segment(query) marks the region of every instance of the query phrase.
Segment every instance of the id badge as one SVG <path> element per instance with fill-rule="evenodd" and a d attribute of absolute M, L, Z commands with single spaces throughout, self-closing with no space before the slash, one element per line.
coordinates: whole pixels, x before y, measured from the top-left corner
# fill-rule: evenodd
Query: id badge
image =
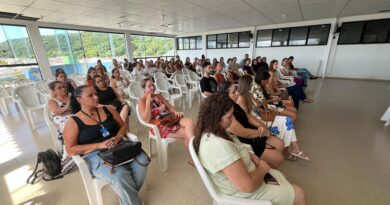
<path fill-rule="evenodd" d="M 100 131 L 103 137 L 105 138 L 109 136 L 110 134 L 107 128 L 106 128 L 102 126 L 100 129 Z"/>

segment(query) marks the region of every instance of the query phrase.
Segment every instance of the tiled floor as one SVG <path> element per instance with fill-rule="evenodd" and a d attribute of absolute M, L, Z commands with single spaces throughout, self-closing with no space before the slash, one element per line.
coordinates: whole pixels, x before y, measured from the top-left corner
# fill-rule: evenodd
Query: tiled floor
<path fill-rule="evenodd" d="M 308 204 L 329 205 L 327 204 L 380 205 L 390 204 L 390 127 L 385 128 L 379 118 L 390 103 L 390 88 L 387 82 L 328 79 L 311 81 L 306 93 L 314 98 L 315 103 L 302 105 L 296 126 L 299 140 L 304 151 L 312 157 L 313 162 L 298 161 L 298 162 L 285 161 L 281 169 L 288 177 L 291 182 L 301 185 L 305 190 Z M 0 204 L 74 204 L 83 205 L 88 203 L 81 177 L 77 169 L 62 179 L 48 182 L 42 181 L 34 185 L 26 185 L 25 180 L 34 168 L 37 152 L 52 147 L 53 143 L 49 135 L 49 131 L 44 122 L 42 114 L 35 115 L 38 130 L 31 132 L 27 125 L 14 106 L 9 104 L 11 113 L 5 118 L 0 116 Z M 169 170 L 160 173 L 156 153 L 150 166 L 146 183 L 141 192 L 141 196 L 147 205 L 181 205 L 186 204 L 195 205 L 212 204 L 211 200 L 195 169 L 186 163 L 186 157 L 182 143 L 178 141 L 169 146 Z M 118 204 L 117 197 L 110 188 L 106 187 L 103 192 L 105 204 Z M 139 136 L 146 146 L 147 131 L 137 123 L 132 114 L 132 131 L 137 125 Z M 195 119 L 199 105 L 195 99 L 193 108 L 185 110 L 186 115 Z"/>

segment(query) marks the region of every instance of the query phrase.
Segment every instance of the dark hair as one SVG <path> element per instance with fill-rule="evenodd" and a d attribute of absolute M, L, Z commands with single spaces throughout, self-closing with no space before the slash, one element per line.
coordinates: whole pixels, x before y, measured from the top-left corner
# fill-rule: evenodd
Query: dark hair
<path fill-rule="evenodd" d="M 87 77 L 86 75 L 87 79 L 87 80 L 91 80 L 90 74 L 94 69 L 96 71 L 95 67 L 89 67 L 88 71 L 87 72 Z"/>
<path fill-rule="evenodd" d="M 287 59 L 295 59 L 293 58 L 295 57 L 291 56 Z"/>
<path fill-rule="evenodd" d="M 102 78 L 104 81 L 104 79 L 100 74 L 99 76 L 98 74 L 94 76 L 93 79 L 93 87 L 97 90 L 101 90 L 99 89 L 98 88 L 96 84 L 96 78 Z"/>
<path fill-rule="evenodd" d="M 67 77 L 66 73 L 62 70 L 58 70 L 60 71 L 56 71 L 55 75 L 56 79 L 60 74 L 64 74 L 65 76 L 66 77 Z"/>
<path fill-rule="evenodd" d="M 204 62 L 202 65 L 202 69 L 206 68 L 206 67 L 211 65 L 211 63 L 209 62 Z"/>
<path fill-rule="evenodd" d="M 261 81 L 264 80 L 266 80 L 270 78 L 270 74 L 268 72 L 264 71 L 260 71 L 256 73 L 255 76 L 255 82 L 260 85 L 261 85 Z"/>
<path fill-rule="evenodd" d="M 59 68 L 55 70 L 56 75 L 58 72 L 65 72 L 63 68 Z"/>
<path fill-rule="evenodd" d="M 77 97 L 80 97 L 85 88 L 86 88 L 90 87 L 86 85 L 83 85 L 79 86 L 75 89 L 74 90 L 70 98 L 70 106 L 73 114 L 75 114 L 81 110 L 81 106 L 79 102 L 77 101 Z"/>
<path fill-rule="evenodd" d="M 273 71 L 274 69 L 274 64 L 278 62 L 278 61 L 274 59 L 274 60 L 271 61 L 269 66 L 270 70 L 272 68 Z"/>
<path fill-rule="evenodd" d="M 207 98 L 202 102 L 200 106 L 196 124 L 195 133 L 194 144 L 196 152 L 200 151 L 199 150 L 200 142 L 203 134 L 207 132 L 214 134 L 217 136 L 227 140 L 232 141 L 231 137 L 229 135 L 226 131 L 225 128 L 221 127 L 220 123 L 221 119 L 229 110 L 233 108 L 234 102 L 230 99 L 228 95 L 220 93 L 217 93 Z"/>
<path fill-rule="evenodd" d="M 229 91 L 227 90 L 234 84 L 230 81 L 225 81 L 221 83 L 220 83 L 217 88 L 217 92 L 220 93 L 228 94 Z"/>
<path fill-rule="evenodd" d="M 115 79 L 114 74 L 115 71 L 118 71 L 120 73 L 118 68 L 114 68 L 113 70 L 112 68 L 112 78 Z"/>
<path fill-rule="evenodd" d="M 153 79 L 150 77 L 148 77 L 144 79 L 141 81 L 141 88 L 143 88 L 143 90 L 146 86 L 147 81 L 152 81 L 153 83 Z"/>
<path fill-rule="evenodd" d="M 53 81 L 48 84 L 48 86 L 50 89 L 50 90 L 54 91 L 55 88 L 58 83 L 64 83 L 60 81 L 55 80 L 57 81 Z"/>

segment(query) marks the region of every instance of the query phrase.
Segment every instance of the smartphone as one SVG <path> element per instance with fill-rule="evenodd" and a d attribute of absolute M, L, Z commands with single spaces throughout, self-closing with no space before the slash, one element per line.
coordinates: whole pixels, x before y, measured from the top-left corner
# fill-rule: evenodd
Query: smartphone
<path fill-rule="evenodd" d="M 277 181 L 271 174 L 267 173 L 264 177 L 264 182 L 267 184 L 275 185 L 279 185 L 279 183 Z"/>

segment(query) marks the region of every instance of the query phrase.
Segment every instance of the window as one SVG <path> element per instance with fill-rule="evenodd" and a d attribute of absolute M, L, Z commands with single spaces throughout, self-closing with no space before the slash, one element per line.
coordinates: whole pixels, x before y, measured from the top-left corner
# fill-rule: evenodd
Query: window
<path fill-rule="evenodd" d="M 364 31 L 363 36 L 362 43 L 381 43 L 386 42 L 387 38 L 390 28 L 390 19 L 386 19 L 384 20 L 380 20 L 370 21 L 366 22 L 365 30 Z"/>
<path fill-rule="evenodd" d="M 183 38 L 177 38 L 177 49 L 179 50 L 183 50 Z"/>
<path fill-rule="evenodd" d="M 218 34 L 217 37 L 217 48 L 227 48 L 227 34 Z"/>
<path fill-rule="evenodd" d="M 174 54 L 174 39 L 170 37 L 147 36 L 140 35 L 131 35 L 131 39 L 133 51 L 133 57 L 136 58 L 154 57 L 167 56 L 173 56 Z M 154 58 L 149 58 L 152 59 L 156 59 Z"/>
<path fill-rule="evenodd" d="M 309 30 L 309 34 L 307 42 L 307 45 L 325 45 L 327 44 L 330 27 L 330 25 L 328 24 L 326 25 L 322 25 L 310 26 Z"/>
<path fill-rule="evenodd" d="M 23 79 L 38 80 L 42 79 L 40 71 L 35 56 L 26 27 L 22 26 L 6 25 L 0 25 L 0 81 L 6 80 L 11 81 L 15 79 Z"/>
<path fill-rule="evenodd" d="M 366 22 L 351 22 L 347 23 L 343 23 L 342 25 L 341 32 L 339 37 L 338 44 L 353 44 L 360 43 L 361 38 L 363 31 L 364 23 Z"/>
<path fill-rule="evenodd" d="M 278 29 L 274 29 L 273 32 L 272 46 L 287 46 L 289 33 L 289 28 L 280 28 Z"/>
<path fill-rule="evenodd" d="M 190 49 L 196 49 L 196 37 L 190 37 Z"/>
<path fill-rule="evenodd" d="M 249 48 L 250 46 L 250 39 L 251 33 L 249 32 L 240 32 L 239 35 L 239 47 L 242 48 Z"/>
<path fill-rule="evenodd" d="M 86 73 L 88 67 L 95 67 L 97 59 L 101 59 L 109 73 L 113 57 L 118 59 L 120 61 L 127 56 L 125 38 L 124 34 L 114 33 L 96 32 L 49 28 L 39 28 L 45 50 L 48 56 L 52 74 L 54 74 L 56 69 L 63 68 L 68 74 L 77 73 Z"/>
<path fill-rule="evenodd" d="M 196 45 L 197 49 L 202 49 L 202 36 L 197 36 L 196 39 Z"/>
<path fill-rule="evenodd" d="M 290 36 L 288 45 L 290 46 L 293 45 L 306 45 L 306 40 L 308 31 L 308 27 L 304 26 L 306 27 L 299 27 L 291 28 L 290 31 Z"/>
<path fill-rule="evenodd" d="M 183 48 L 186 50 L 190 49 L 189 38 L 184 38 L 183 41 Z"/>
<path fill-rule="evenodd" d="M 238 46 L 238 33 L 229 33 L 228 36 L 228 48 L 237 48 Z"/>
<path fill-rule="evenodd" d="M 208 35 L 207 38 L 207 48 L 212 48 L 210 49 L 215 48 L 216 48 L 216 35 Z"/>
<path fill-rule="evenodd" d="M 250 44 L 250 36 L 251 34 L 249 30 L 245 32 L 225 33 L 221 34 L 209 35 L 207 37 L 207 47 L 208 49 L 219 48 L 249 48 Z"/>
<path fill-rule="evenodd" d="M 272 38 L 272 30 L 261 30 L 257 31 L 257 40 L 256 47 L 267 47 L 271 46 Z"/>
<path fill-rule="evenodd" d="M 191 50 L 200 49 L 202 48 L 201 43 L 202 45 L 202 37 L 200 36 L 195 36 L 191 37 L 185 37 L 177 38 L 177 42 L 178 46 L 177 45 L 178 50 Z"/>

